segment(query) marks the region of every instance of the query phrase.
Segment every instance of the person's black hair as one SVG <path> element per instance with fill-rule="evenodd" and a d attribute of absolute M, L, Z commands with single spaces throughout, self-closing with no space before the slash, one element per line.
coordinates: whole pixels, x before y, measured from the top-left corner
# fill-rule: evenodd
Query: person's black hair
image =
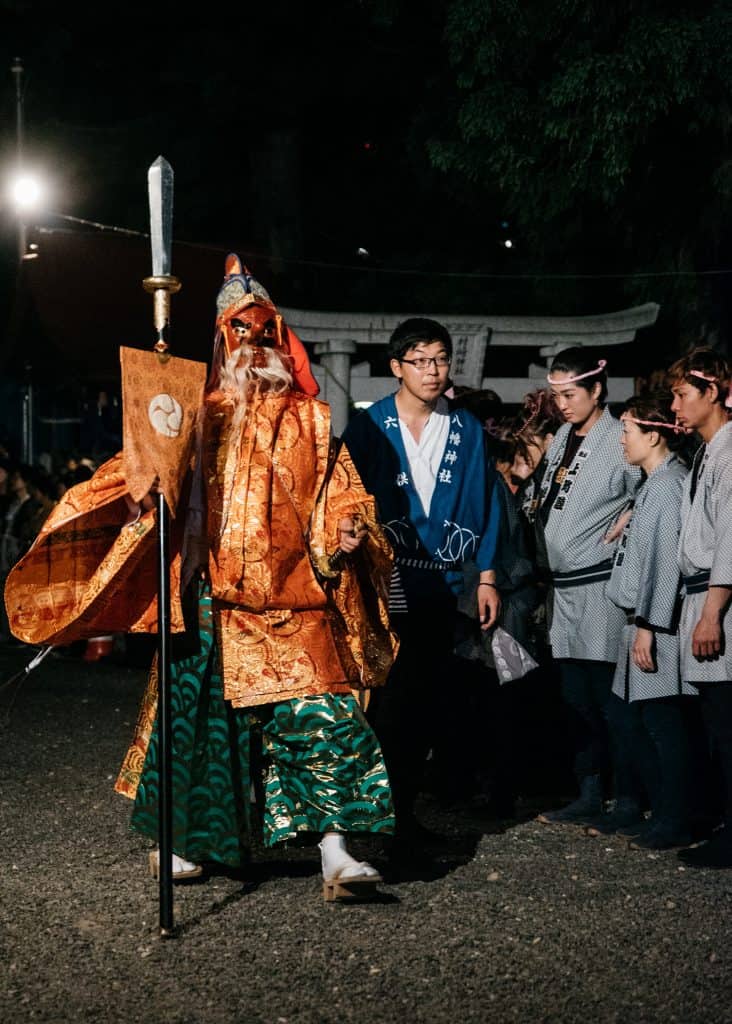
<path fill-rule="evenodd" d="M 691 446 L 689 436 L 675 428 L 676 418 L 671 409 L 673 397 L 668 391 L 655 391 L 629 397 L 623 404 L 622 411 L 627 413 L 636 420 L 648 421 L 652 426 L 647 423 L 637 423 L 638 429 L 645 434 L 655 430 L 661 434 L 671 451 L 678 452 L 687 460 Z"/>
<path fill-rule="evenodd" d="M 33 475 L 33 467 L 26 463 L 16 463 L 12 468 L 11 475 L 17 474 L 23 480 L 26 485 L 32 481 Z"/>
<path fill-rule="evenodd" d="M 511 436 L 493 433 L 491 430 L 486 430 L 485 445 L 487 454 L 498 461 L 510 464 L 514 461 L 517 449 L 515 441 Z M 495 430 L 506 429 L 501 427 L 501 424 L 496 424 Z"/>
<path fill-rule="evenodd" d="M 710 346 L 697 346 L 669 367 L 666 379 L 669 387 L 675 387 L 684 381 L 703 393 L 710 389 L 713 383 L 717 389 L 716 402 L 724 406 L 729 394 L 731 372 L 730 363 Z M 712 380 L 697 376 L 694 371 L 701 373 Z"/>
<path fill-rule="evenodd" d="M 415 317 L 404 321 L 395 328 L 388 342 L 388 353 L 389 359 L 401 360 L 409 349 L 420 343 L 442 342 L 448 356 L 452 356 L 453 346 L 450 334 L 446 327 L 438 322 L 429 318 Z"/>
<path fill-rule="evenodd" d="M 484 427 L 488 421 L 497 422 L 503 415 L 503 402 L 495 391 L 488 389 L 461 389 L 451 403 L 451 409 L 465 409 L 475 416 Z"/>
<path fill-rule="evenodd" d="M 600 406 L 604 406 L 607 400 L 607 374 L 604 368 L 598 369 L 598 358 L 594 350 L 578 346 L 563 350 L 553 359 L 550 371 L 550 375 L 557 373 L 564 373 L 575 376 L 597 370 L 597 372 L 575 382 L 577 386 L 582 387 L 590 393 L 593 389 L 595 384 L 599 383 L 601 388 L 598 402 Z"/>
<path fill-rule="evenodd" d="M 74 484 L 80 483 L 90 479 L 93 475 L 92 469 L 88 466 L 80 463 L 71 475 L 71 483 Z"/>
<path fill-rule="evenodd" d="M 33 466 L 29 478 L 26 482 L 30 484 L 44 495 L 50 498 L 55 497 L 56 480 L 42 468 L 38 466 Z"/>

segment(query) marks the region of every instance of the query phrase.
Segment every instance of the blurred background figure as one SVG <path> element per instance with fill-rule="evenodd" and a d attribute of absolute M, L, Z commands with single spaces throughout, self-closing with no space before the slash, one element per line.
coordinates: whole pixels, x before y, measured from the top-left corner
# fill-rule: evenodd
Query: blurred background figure
<path fill-rule="evenodd" d="M 4 510 L 0 540 L 0 589 L 4 590 L 5 581 L 10 570 L 31 545 L 36 535 L 41 503 L 31 495 L 30 483 L 33 473 L 31 467 L 24 465 L 17 466 L 4 462 L 0 476 L 6 475 L 6 492 L 0 500 L 0 506 Z M 3 600 L 0 625 L 0 642 L 7 643 L 11 641 L 4 602 Z"/>
<path fill-rule="evenodd" d="M 564 421 L 548 390 L 538 389 L 525 395 L 523 406 L 514 421 L 511 432 L 514 444 L 514 453 L 511 469 L 511 476 L 518 485 L 521 496 L 522 507 L 530 522 L 534 523 L 538 500 L 538 494 L 545 466 L 546 454 L 559 428 Z"/>
<path fill-rule="evenodd" d="M 85 408 L 80 429 L 80 449 L 89 454 L 98 465 L 110 458 L 122 448 L 122 431 L 121 408 L 118 398 L 104 390 L 99 390 L 95 402 L 90 402 Z"/>
<path fill-rule="evenodd" d="M 497 629 L 482 632 L 474 612 L 474 596 L 478 578 L 474 564 L 465 565 L 463 593 L 459 598 L 451 698 L 443 717 L 441 733 L 431 761 L 431 789 L 442 802 L 451 805 L 467 793 L 472 804 L 493 819 L 505 820 L 518 816 L 518 798 L 566 786 L 569 763 L 566 737 L 561 723 L 558 684 L 553 675 L 544 610 L 546 594 L 537 569 L 533 526 L 523 510 L 525 480 L 513 471 L 520 457 L 535 469 L 540 465 L 544 445 L 532 453 L 522 431 L 531 416 L 533 429 L 546 435 L 555 422 L 547 415 L 535 416 L 536 403 L 515 417 L 505 415 L 503 403 L 495 391 L 459 388 L 451 405 L 452 409 L 468 408 L 485 427 L 487 456 L 497 471 L 501 520 L 495 577 L 502 597 Z M 506 642 L 513 648 L 513 640 L 528 657 L 512 658 L 510 673 L 503 658 Z"/>

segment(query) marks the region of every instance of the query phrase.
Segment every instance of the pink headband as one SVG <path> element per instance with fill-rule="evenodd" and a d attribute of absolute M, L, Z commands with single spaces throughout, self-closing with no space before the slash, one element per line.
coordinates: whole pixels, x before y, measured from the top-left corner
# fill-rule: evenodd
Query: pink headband
<path fill-rule="evenodd" d="M 689 370 L 687 375 L 697 377 L 709 383 L 715 383 L 719 388 L 719 382 L 717 378 L 706 374 L 698 370 Z M 724 403 L 726 408 L 732 408 L 732 381 L 728 388 L 728 393 Z"/>
<path fill-rule="evenodd" d="M 551 373 L 547 375 L 547 381 L 551 384 L 563 385 L 572 383 L 600 373 L 604 370 L 607 364 L 607 360 L 600 359 L 596 368 L 575 376 L 569 377 L 562 381 L 552 380 Z"/>
<path fill-rule="evenodd" d="M 533 420 L 537 417 L 541 409 L 541 400 L 537 397 L 536 399 L 531 395 L 527 395 L 525 401 L 529 415 L 522 422 L 521 426 L 517 432 L 517 436 L 522 434 Z"/>
<path fill-rule="evenodd" d="M 641 419 L 625 414 L 623 418 L 627 419 L 637 424 L 650 426 L 657 430 L 666 428 L 673 431 L 676 433 L 685 432 L 684 428 L 677 424 L 673 424 L 665 422 L 655 421 L 649 421 Z"/>

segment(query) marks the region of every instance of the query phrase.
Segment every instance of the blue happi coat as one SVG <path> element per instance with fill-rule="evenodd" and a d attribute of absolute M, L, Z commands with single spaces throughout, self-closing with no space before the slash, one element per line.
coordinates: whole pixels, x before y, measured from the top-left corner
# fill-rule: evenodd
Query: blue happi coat
<path fill-rule="evenodd" d="M 494 568 L 501 513 L 496 487 L 496 472 L 486 453 L 484 431 L 476 418 L 464 409 L 450 411 L 449 431 L 428 513 L 424 509 L 411 479 L 410 467 L 402 439 L 395 397 L 394 393 L 372 405 L 348 424 L 343 437 L 367 490 L 375 496 L 381 522 L 394 548 L 396 565 L 401 568 L 438 569 L 454 593 L 461 592 L 463 579 L 461 565 L 471 559 L 481 571 Z M 405 582 L 409 573 L 401 572 Z"/>

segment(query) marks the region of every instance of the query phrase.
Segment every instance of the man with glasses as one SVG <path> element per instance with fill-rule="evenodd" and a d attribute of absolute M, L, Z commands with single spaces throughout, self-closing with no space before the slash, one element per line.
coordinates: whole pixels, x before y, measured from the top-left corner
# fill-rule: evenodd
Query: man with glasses
<path fill-rule="evenodd" d="M 453 342 L 445 326 L 428 318 L 411 318 L 398 325 L 389 341 L 390 366 L 400 388 L 351 420 L 343 436 L 367 490 L 376 497 L 380 518 L 396 556 L 389 600 L 391 624 L 400 637 L 400 652 L 385 686 L 373 695 L 368 715 L 382 747 L 392 787 L 397 821 L 394 855 L 412 857 L 423 832 L 413 812 L 428 753 L 434 743 L 440 698 L 449 684 L 449 661 L 453 651 L 456 600 L 463 583 L 462 563 L 471 558 L 479 567 L 478 612 L 482 628 L 493 626 L 501 604 L 493 572 L 500 516 L 493 466 L 486 456 L 482 426 L 467 410 L 450 410 L 444 393 L 448 386 Z"/>

